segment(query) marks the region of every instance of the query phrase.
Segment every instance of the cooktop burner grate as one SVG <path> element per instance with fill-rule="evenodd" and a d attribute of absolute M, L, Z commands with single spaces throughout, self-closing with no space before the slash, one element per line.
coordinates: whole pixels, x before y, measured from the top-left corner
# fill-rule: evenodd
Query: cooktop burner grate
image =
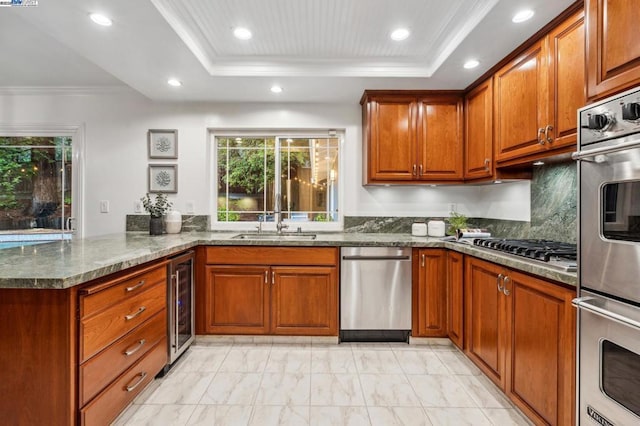
<path fill-rule="evenodd" d="M 577 255 L 577 248 L 575 244 L 537 239 L 511 239 L 489 238 L 474 239 L 473 244 L 477 246 L 484 247 L 503 252 L 544 262 L 557 264 L 561 268 L 569 271 L 575 270 Z"/>

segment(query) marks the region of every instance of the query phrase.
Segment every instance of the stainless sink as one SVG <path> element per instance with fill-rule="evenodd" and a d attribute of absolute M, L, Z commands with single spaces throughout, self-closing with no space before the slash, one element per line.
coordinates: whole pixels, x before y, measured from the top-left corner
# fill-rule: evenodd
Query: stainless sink
<path fill-rule="evenodd" d="M 235 239 L 256 240 L 313 240 L 317 238 L 317 234 L 313 233 L 284 233 L 280 234 L 268 232 L 264 232 L 262 233 L 243 233 L 236 235 L 231 238 Z"/>

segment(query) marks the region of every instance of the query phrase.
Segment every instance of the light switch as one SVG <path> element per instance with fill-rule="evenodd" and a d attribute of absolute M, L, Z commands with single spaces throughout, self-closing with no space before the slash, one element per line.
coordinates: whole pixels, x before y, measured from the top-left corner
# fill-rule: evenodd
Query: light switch
<path fill-rule="evenodd" d="M 109 211 L 109 201 L 107 200 L 101 200 L 100 203 L 100 212 L 103 213 L 108 213 Z"/>
<path fill-rule="evenodd" d="M 186 214 L 194 214 L 195 210 L 195 202 L 192 200 L 190 200 L 185 203 L 186 210 Z"/>

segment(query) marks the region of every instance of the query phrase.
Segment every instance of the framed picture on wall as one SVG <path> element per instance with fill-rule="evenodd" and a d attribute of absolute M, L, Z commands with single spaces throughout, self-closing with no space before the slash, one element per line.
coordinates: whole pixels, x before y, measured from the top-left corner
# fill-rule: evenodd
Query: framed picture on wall
<path fill-rule="evenodd" d="M 173 164 L 149 164 L 149 170 L 148 193 L 177 193 L 177 165 Z"/>
<path fill-rule="evenodd" d="M 148 132 L 148 151 L 150 159 L 178 159 L 178 131 L 175 129 L 150 129 Z"/>

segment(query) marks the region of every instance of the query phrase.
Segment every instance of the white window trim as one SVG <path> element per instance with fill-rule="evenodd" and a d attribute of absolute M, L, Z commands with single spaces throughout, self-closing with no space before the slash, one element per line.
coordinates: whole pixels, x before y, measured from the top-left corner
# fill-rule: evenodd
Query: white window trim
<path fill-rule="evenodd" d="M 72 138 L 72 198 L 73 200 L 71 216 L 75 219 L 75 227 L 74 238 L 83 238 L 85 229 L 84 220 L 84 181 L 85 174 L 84 163 L 85 141 L 85 128 L 84 124 L 78 125 L 59 125 L 47 123 L 39 124 L 4 124 L 0 123 L 0 135 L 13 137 L 62 136 Z"/>
<path fill-rule="evenodd" d="M 294 232 L 300 226 L 303 232 L 311 231 L 322 232 L 342 231 L 344 227 L 344 175 L 343 171 L 344 165 L 344 153 L 345 129 L 334 129 L 304 128 L 292 129 L 288 128 L 278 129 L 272 129 L 250 128 L 246 129 L 230 128 L 208 128 L 208 156 L 209 160 L 208 169 L 209 194 L 213 194 L 209 201 L 210 227 L 212 231 L 255 231 L 259 223 L 258 221 L 244 222 L 221 222 L 217 220 L 217 200 L 218 196 L 217 181 L 217 158 L 215 146 L 216 137 L 268 136 L 284 138 L 283 137 L 323 138 L 334 137 L 339 138 L 338 167 L 338 187 L 340 187 L 338 213 L 338 220 L 333 222 L 294 222 L 282 221 L 286 223 L 292 223 L 292 228 L 287 229 L 287 232 Z M 262 222 L 262 231 L 275 231 L 277 225 L 273 222 Z M 330 131 L 336 133 L 329 135 Z"/>

